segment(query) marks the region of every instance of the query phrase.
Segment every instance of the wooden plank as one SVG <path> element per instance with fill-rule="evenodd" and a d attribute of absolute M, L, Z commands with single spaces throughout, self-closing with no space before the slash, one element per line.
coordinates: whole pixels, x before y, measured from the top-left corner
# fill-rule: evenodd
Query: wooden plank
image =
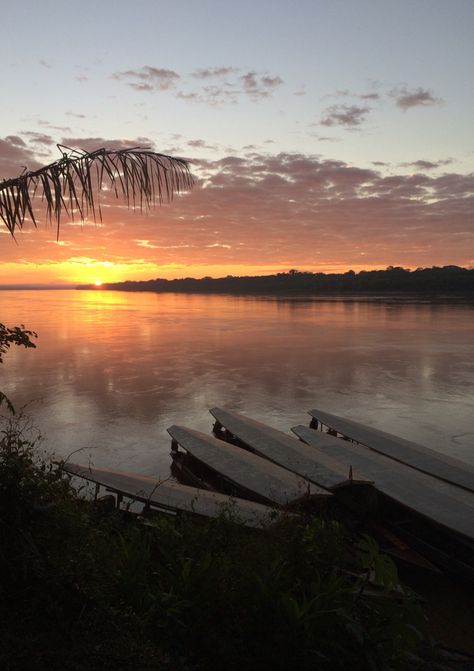
<path fill-rule="evenodd" d="M 118 471 L 94 468 L 82 465 L 68 463 L 63 466 L 63 470 L 72 475 L 77 476 L 98 484 L 122 496 L 145 503 L 150 506 L 177 512 L 184 512 L 210 518 L 216 518 L 223 514 L 229 514 L 233 521 L 242 525 L 255 528 L 267 526 L 282 517 L 282 513 L 262 504 L 221 494 L 183 485 L 170 480 L 162 481 L 147 477 L 134 475 Z"/>
<path fill-rule="evenodd" d="M 352 466 L 367 477 L 373 479 L 376 489 L 399 504 L 446 528 L 474 541 L 474 495 L 469 491 L 438 479 L 402 464 L 361 445 L 355 445 L 341 439 L 332 437 L 305 426 L 300 425 L 291 429 L 300 438 L 317 450 L 318 455 L 328 452 L 346 468 Z"/>
<path fill-rule="evenodd" d="M 293 437 L 241 414 L 218 408 L 212 408 L 210 411 L 217 423 L 217 427 L 221 427 L 253 452 L 288 470 L 293 472 L 320 486 L 332 491 L 338 488 L 355 485 L 370 485 L 371 481 L 357 473 L 341 467 L 340 463 L 333 459 L 329 455 L 317 456 L 307 445 Z"/>
<path fill-rule="evenodd" d="M 393 459 L 441 479 L 474 492 L 474 467 L 462 461 L 426 447 L 391 434 L 320 410 L 315 409 L 308 412 L 314 419 L 341 434 Z"/>
<path fill-rule="evenodd" d="M 238 487 L 251 492 L 258 496 L 261 500 L 282 506 L 307 498 L 323 498 L 332 496 L 329 492 L 311 483 L 307 480 L 260 457 L 245 450 L 203 433 L 180 426 L 175 425 L 167 429 L 172 439 L 196 459 L 214 472 L 221 475 Z"/>

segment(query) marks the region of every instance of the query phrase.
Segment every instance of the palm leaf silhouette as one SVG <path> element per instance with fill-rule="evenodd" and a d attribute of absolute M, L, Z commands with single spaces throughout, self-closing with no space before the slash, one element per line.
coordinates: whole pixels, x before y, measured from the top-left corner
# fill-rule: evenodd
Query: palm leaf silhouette
<path fill-rule="evenodd" d="M 56 221 L 58 236 L 61 217 L 64 213 L 73 218 L 78 214 L 81 221 L 90 215 L 96 221 L 102 217 L 98 194 L 105 189 L 112 192 L 116 198 L 122 197 L 131 209 L 147 210 L 158 202 L 171 201 L 176 193 L 192 188 L 193 180 L 187 161 L 138 147 L 115 150 L 101 148 L 90 152 L 72 149 L 61 145 L 57 145 L 62 154 L 62 158 L 35 171 L 28 171 L 18 177 L 0 182 L 0 217 L 12 235 L 29 219 L 36 226 L 35 206 L 39 197 L 46 206 L 46 218 L 48 222 Z"/>

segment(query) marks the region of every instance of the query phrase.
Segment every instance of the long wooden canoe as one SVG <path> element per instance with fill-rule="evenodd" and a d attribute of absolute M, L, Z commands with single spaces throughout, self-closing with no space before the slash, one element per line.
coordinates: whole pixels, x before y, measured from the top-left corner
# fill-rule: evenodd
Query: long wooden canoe
<path fill-rule="evenodd" d="M 269 507 L 255 502 L 228 496 L 219 493 L 186 486 L 170 480 L 162 481 L 147 477 L 134 475 L 122 472 L 67 463 L 63 467 L 64 471 L 72 475 L 77 476 L 102 486 L 108 490 L 130 499 L 142 502 L 153 508 L 158 508 L 165 511 L 181 512 L 209 518 L 216 518 L 222 515 L 229 515 L 232 520 L 247 527 L 260 528 L 274 522 L 282 516 L 281 512 L 275 510 Z"/>
<path fill-rule="evenodd" d="M 346 441 L 321 433 L 302 424 L 291 429 L 299 438 L 314 448 L 318 456 L 324 453 L 328 453 L 346 468 L 352 467 L 374 482 L 374 486 L 379 492 L 406 509 L 442 527 L 448 531 L 461 535 L 472 544 L 474 540 L 474 496 L 471 492 L 412 468 L 361 445 L 354 445 Z"/>
<path fill-rule="evenodd" d="M 319 410 L 315 409 L 308 412 L 314 420 L 344 436 L 406 465 L 446 481 L 474 492 L 474 467 L 459 460 L 418 444 L 374 428 Z"/>
<path fill-rule="evenodd" d="M 175 425 L 167 429 L 173 440 L 174 450 L 179 445 L 196 460 L 228 482 L 234 485 L 240 495 L 248 496 L 256 499 L 263 503 L 284 506 L 304 500 L 324 499 L 331 496 L 329 492 L 271 462 L 245 450 L 203 433 L 180 426 Z"/>
<path fill-rule="evenodd" d="M 371 481 L 351 469 L 341 467 L 340 463 L 327 454 L 317 455 L 307 445 L 293 437 L 241 414 L 218 408 L 212 408 L 210 411 L 216 421 L 214 432 L 226 431 L 223 436 L 227 439 L 236 440 L 256 454 L 267 459 L 276 464 L 299 475 L 324 488 L 334 492 L 338 488 L 356 485 L 371 485 Z"/>

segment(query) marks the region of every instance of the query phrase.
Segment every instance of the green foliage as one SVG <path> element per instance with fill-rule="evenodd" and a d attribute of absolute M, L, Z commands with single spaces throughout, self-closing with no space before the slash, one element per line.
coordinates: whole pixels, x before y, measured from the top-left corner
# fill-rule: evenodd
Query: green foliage
<path fill-rule="evenodd" d="M 419 641 L 421 616 L 413 596 L 399 585 L 394 568 L 369 537 L 356 545 L 339 524 L 314 518 L 296 525 L 294 518 L 285 520 L 274 530 L 263 533 L 236 526 L 224 515 L 216 521 L 199 523 L 190 518 L 165 518 L 157 515 L 140 526 L 132 515 L 117 512 L 105 513 L 98 505 L 78 497 L 58 466 L 40 457 L 35 439 L 23 428 L 11 422 L 2 431 L 0 445 L 0 625 L 2 629 L 0 667 L 9 671 L 24 669 L 170 669 L 186 671 L 193 669 L 269 669 L 280 670 L 400 669 Z"/>
<path fill-rule="evenodd" d="M 2 323 L 0 323 L 0 363 L 3 363 L 3 356 L 10 347 L 13 344 L 27 348 L 34 348 L 37 346 L 32 342 L 32 338 L 36 338 L 37 336 L 36 332 L 25 329 L 24 325 L 12 327 L 12 328 L 7 327 Z"/>
<path fill-rule="evenodd" d="M 54 504 L 55 500 L 67 490 L 67 483 L 62 479 L 58 470 L 41 453 L 39 449 L 41 438 L 32 428 L 24 417 L 20 415 L 15 419 L 3 419 L 3 425 L 0 429 L 0 511 L 8 520 L 10 525 L 23 525 L 34 513 Z"/>
<path fill-rule="evenodd" d="M 15 178 L 0 181 L 0 217 L 13 237 L 28 219 L 36 226 L 35 206 L 39 199 L 34 197 L 41 195 L 41 202 L 46 203 L 46 217 L 48 221 L 56 220 L 58 233 L 61 216 L 64 212 L 74 219 L 74 214 L 78 213 L 81 221 L 90 215 L 96 220 L 101 218 L 100 204 L 96 205 L 96 199 L 105 186 L 117 197 L 121 196 L 131 208 L 148 209 L 157 202 L 170 201 L 175 193 L 192 188 L 193 180 L 187 161 L 136 147 L 116 150 L 100 148 L 90 152 L 57 145 L 62 155 L 61 159 L 34 171 L 27 171 Z"/>
<path fill-rule="evenodd" d="M 27 348 L 34 348 L 37 346 L 32 342 L 32 338 L 36 338 L 37 336 L 36 332 L 25 329 L 24 325 L 16 326 L 12 328 L 6 327 L 4 324 L 0 323 L 0 363 L 3 363 L 3 356 L 13 344 Z M 4 404 L 12 414 L 15 414 L 15 409 L 9 398 L 0 390 L 0 406 Z"/>

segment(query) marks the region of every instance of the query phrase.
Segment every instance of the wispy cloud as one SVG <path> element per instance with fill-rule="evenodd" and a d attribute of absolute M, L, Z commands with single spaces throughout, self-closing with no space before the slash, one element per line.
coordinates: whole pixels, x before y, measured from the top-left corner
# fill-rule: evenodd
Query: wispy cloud
<path fill-rule="evenodd" d="M 367 100 L 376 101 L 380 99 L 380 94 L 373 92 L 371 93 L 359 94 L 358 97 L 362 100 Z"/>
<path fill-rule="evenodd" d="M 217 148 L 213 145 L 208 145 L 204 140 L 200 139 L 194 139 L 192 140 L 188 140 L 187 143 L 188 146 L 193 148 L 194 149 L 201 149 L 214 150 Z"/>
<path fill-rule="evenodd" d="M 251 71 L 242 73 L 237 67 L 223 67 L 221 68 L 210 68 L 196 71 L 192 76 L 196 79 L 207 81 L 213 78 L 218 80 L 214 83 L 207 83 L 200 87 L 189 90 L 183 89 L 177 93 L 177 97 L 191 102 L 202 103 L 216 107 L 232 104 L 236 104 L 244 97 L 249 98 L 255 102 L 271 97 L 275 90 L 284 83 L 278 75 L 273 76 L 266 73 Z"/>
<path fill-rule="evenodd" d="M 405 111 L 411 108 L 437 105 L 443 102 L 441 98 L 435 96 L 433 92 L 427 89 L 421 87 L 410 89 L 405 85 L 401 85 L 383 94 L 377 91 L 369 91 L 362 93 L 353 92 L 347 89 L 341 89 L 337 90 L 333 93 L 327 94 L 324 98 L 340 98 L 352 99 L 355 104 L 339 105 L 335 105 L 326 110 L 329 112 L 328 117 L 330 123 L 325 125 L 360 125 L 351 123 L 347 124 L 337 121 L 340 108 L 343 115 L 346 109 L 352 110 L 362 109 L 356 101 L 363 101 L 373 103 L 377 103 L 387 97 L 393 99 L 397 107 Z M 333 109 L 337 115 L 331 124 Z M 379 87 L 382 85 L 379 81 L 376 86 Z"/>
<path fill-rule="evenodd" d="M 380 94 L 376 92 L 371 92 L 361 93 L 353 92 L 347 89 L 340 89 L 323 97 L 328 98 L 351 98 L 355 99 L 376 101 L 380 99 Z"/>
<path fill-rule="evenodd" d="M 160 249 L 164 250 L 173 249 L 187 249 L 191 247 L 191 245 L 187 244 L 162 245 L 152 243 L 150 240 L 149 240 L 136 239 L 135 242 L 137 246 L 142 247 L 149 249 Z"/>
<path fill-rule="evenodd" d="M 419 87 L 412 90 L 403 87 L 398 89 L 394 89 L 390 92 L 390 96 L 394 98 L 397 106 L 405 111 L 414 107 L 423 107 L 437 105 L 443 101 L 434 95 L 430 90 Z"/>
<path fill-rule="evenodd" d="M 251 71 L 243 72 L 239 68 L 231 66 L 210 67 L 197 69 L 186 77 L 181 75 L 175 71 L 151 66 L 145 66 L 139 69 L 117 72 L 112 75 L 114 79 L 126 82 L 131 87 L 138 91 L 148 92 L 169 91 L 178 99 L 189 102 L 205 104 L 215 107 L 237 103 L 244 97 L 256 101 L 270 97 L 278 87 L 284 83 L 281 77 L 264 72 Z"/>
<path fill-rule="evenodd" d="M 22 134 L 27 137 L 29 141 L 36 144 L 40 144 L 48 146 L 51 146 L 55 143 L 51 135 L 31 131 L 27 131 Z"/>
<path fill-rule="evenodd" d="M 173 70 L 149 66 L 145 66 L 139 69 L 117 72 L 112 75 L 114 79 L 126 81 L 129 86 L 139 91 L 160 91 L 169 90 L 175 87 L 176 83 L 180 79 L 180 75 Z"/>
<path fill-rule="evenodd" d="M 85 119 L 86 117 L 86 115 L 85 114 L 69 111 L 68 111 L 64 114 L 67 116 L 76 118 L 81 119 Z"/>
<path fill-rule="evenodd" d="M 351 129 L 358 127 L 365 121 L 367 115 L 370 111 L 370 107 L 366 106 L 362 107 L 357 105 L 333 105 L 324 110 L 320 124 L 326 126 L 342 126 Z"/>
<path fill-rule="evenodd" d="M 400 164 L 403 167 L 410 167 L 422 171 L 433 170 L 442 166 L 452 163 L 452 159 L 445 159 L 434 162 L 421 159 L 411 162 L 407 162 Z"/>
<path fill-rule="evenodd" d="M 191 76 L 198 79 L 208 79 L 218 77 L 224 77 L 229 75 L 238 72 L 237 68 L 229 66 L 221 66 L 223 67 L 200 68 L 194 71 Z"/>
<path fill-rule="evenodd" d="M 46 120 L 40 119 L 38 119 L 37 122 L 38 125 L 44 127 L 64 133 L 71 132 L 71 128 L 67 126 L 61 126 L 55 125 L 50 122 Z"/>
<path fill-rule="evenodd" d="M 86 151 L 93 151 L 99 148 L 111 150 L 117 150 L 126 149 L 132 147 L 137 147 L 154 149 L 154 142 L 150 138 L 141 136 L 133 138 L 122 138 L 112 140 L 101 137 L 88 137 L 84 138 L 68 136 L 62 138 L 62 142 L 65 146 Z"/>
<path fill-rule="evenodd" d="M 239 91 L 230 84 L 224 84 L 222 85 L 209 85 L 202 87 L 198 90 L 188 92 L 180 91 L 176 94 L 176 97 L 185 101 L 199 103 L 203 103 L 215 107 L 230 104 L 237 104 L 239 96 Z"/>
<path fill-rule="evenodd" d="M 274 90 L 284 82 L 279 76 L 272 77 L 267 75 L 260 75 L 254 71 L 250 71 L 240 77 L 240 81 L 242 82 L 244 92 L 251 98 L 268 98 Z"/>

